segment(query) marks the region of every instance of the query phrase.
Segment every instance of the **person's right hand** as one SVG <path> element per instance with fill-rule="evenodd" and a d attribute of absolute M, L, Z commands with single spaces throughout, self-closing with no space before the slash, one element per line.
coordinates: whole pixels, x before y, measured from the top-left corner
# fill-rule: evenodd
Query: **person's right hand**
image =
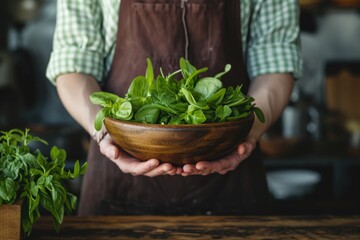
<path fill-rule="evenodd" d="M 145 175 L 143 176 L 153 177 L 163 175 L 173 175 L 182 173 L 182 168 L 179 168 L 167 163 L 160 164 L 159 160 L 155 159 L 150 159 L 146 161 L 141 161 L 129 155 L 117 147 L 112 140 L 111 136 L 108 134 L 106 134 L 99 144 L 100 152 L 117 165 L 122 172 L 130 174 L 134 176 Z"/>

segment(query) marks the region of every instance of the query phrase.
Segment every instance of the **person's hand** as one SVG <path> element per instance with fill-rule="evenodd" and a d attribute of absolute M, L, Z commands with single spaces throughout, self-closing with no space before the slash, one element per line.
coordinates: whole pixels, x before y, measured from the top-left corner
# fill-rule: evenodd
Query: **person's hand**
<path fill-rule="evenodd" d="M 144 162 L 130 156 L 120 149 L 113 143 L 112 139 L 109 134 L 105 134 L 103 138 L 99 142 L 100 152 L 117 165 L 122 172 L 134 175 L 134 176 L 145 175 L 143 176 L 153 177 L 161 175 L 173 175 L 182 173 L 182 168 L 179 168 L 167 163 L 160 164 L 159 160 L 155 159 L 150 159 Z"/>
<path fill-rule="evenodd" d="M 240 144 L 239 145 L 236 150 L 220 159 L 213 161 L 199 161 L 196 165 L 188 164 L 184 165 L 183 168 L 182 176 L 197 175 L 207 175 L 215 173 L 225 174 L 236 169 L 237 166 L 244 160 L 249 157 L 252 152 L 256 146 L 256 139 L 252 137 L 248 137 L 246 141 Z"/>

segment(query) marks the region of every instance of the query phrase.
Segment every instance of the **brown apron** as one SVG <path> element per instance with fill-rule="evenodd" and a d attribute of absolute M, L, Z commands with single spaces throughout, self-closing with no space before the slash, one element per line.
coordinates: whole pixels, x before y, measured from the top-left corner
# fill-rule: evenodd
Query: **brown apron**
<path fill-rule="evenodd" d="M 155 73 L 162 67 L 164 74 L 179 69 L 179 58 L 187 55 L 190 62 L 197 68 L 208 67 L 209 71 L 205 75 L 213 75 L 223 70 L 226 63 L 233 65 L 230 73 L 224 76 L 222 80 L 225 86 L 243 84 L 243 89 L 247 91 L 249 80 L 243 58 L 240 28 L 240 0 L 121 0 L 115 55 L 109 77 L 105 83 L 104 90 L 124 96 L 132 79 L 137 76 L 144 75 L 146 68 L 146 58 L 150 58 L 153 62 Z M 93 141 L 90 146 L 88 161 L 89 166 L 83 182 L 79 211 L 80 215 L 154 214 L 159 215 L 206 214 L 256 214 L 265 213 L 268 209 L 269 197 L 267 188 L 264 168 L 258 152 L 253 153 L 251 157 L 240 164 L 237 169 L 225 175 L 215 174 L 207 176 L 159 176 L 153 178 L 122 173 L 116 165 L 99 153 L 97 146 Z"/>

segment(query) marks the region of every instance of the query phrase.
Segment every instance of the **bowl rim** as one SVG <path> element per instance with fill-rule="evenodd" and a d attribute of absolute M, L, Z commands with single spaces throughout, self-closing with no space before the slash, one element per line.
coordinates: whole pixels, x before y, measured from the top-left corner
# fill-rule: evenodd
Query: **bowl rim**
<path fill-rule="evenodd" d="M 236 123 L 245 122 L 251 121 L 253 123 L 255 119 L 255 115 L 252 111 L 248 116 L 239 119 L 222 122 L 207 123 L 197 124 L 159 124 L 143 123 L 132 121 L 125 120 L 121 120 L 110 117 L 105 117 L 104 122 L 106 121 L 110 121 L 126 125 L 136 126 L 140 127 L 163 128 L 195 128 L 193 127 L 200 128 L 204 128 L 218 126 L 233 126 L 235 122 Z"/>

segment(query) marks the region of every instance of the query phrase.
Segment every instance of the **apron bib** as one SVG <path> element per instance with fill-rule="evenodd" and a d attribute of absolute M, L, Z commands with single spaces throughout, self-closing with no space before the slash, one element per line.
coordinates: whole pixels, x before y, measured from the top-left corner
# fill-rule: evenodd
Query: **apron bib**
<path fill-rule="evenodd" d="M 223 71 L 225 64 L 232 64 L 232 70 L 221 79 L 225 86 L 233 86 L 243 84 L 243 90 L 247 92 L 249 80 L 243 58 L 240 28 L 240 0 L 235 0 L 121 0 L 117 39 L 113 63 L 107 80 L 104 85 L 104 91 L 112 92 L 121 96 L 125 95 L 131 82 L 136 76 L 144 75 L 147 66 L 145 58 L 151 58 L 156 76 L 161 68 L 165 74 L 179 69 L 179 58 L 187 56 L 189 60 L 196 68 L 208 67 L 209 71 L 203 76 L 213 76 L 217 73 Z M 258 152 L 254 152 L 250 158 L 242 162 L 235 170 L 224 175 L 214 174 L 207 176 L 159 176 L 153 178 L 122 173 L 117 166 L 101 154 L 96 144 L 91 142 L 88 157 L 88 169 L 84 178 L 79 209 L 79 215 L 118 215 L 149 214 L 153 215 L 212 214 L 222 215 L 233 214 L 256 214 L 263 213 L 268 209 L 269 197 L 267 188 L 264 168 Z"/>

